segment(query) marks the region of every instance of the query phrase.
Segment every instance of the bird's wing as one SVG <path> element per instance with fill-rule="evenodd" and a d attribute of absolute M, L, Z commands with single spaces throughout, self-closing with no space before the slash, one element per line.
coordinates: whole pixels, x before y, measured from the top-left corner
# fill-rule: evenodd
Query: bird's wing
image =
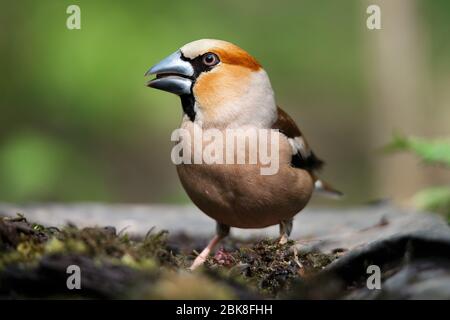
<path fill-rule="evenodd" d="M 311 149 L 302 133 L 292 118 L 283 110 L 279 107 L 277 107 L 278 115 L 276 122 L 272 125 L 272 129 L 277 129 L 288 138 L 288 140 L 293 150 L 291 165 L 295 167 L 307 170 L 312 172 L 320 170 L 325 163 L 317 157 Z"/>
<path fill-rule="evenodd" d="M 288 138 L 288 140 L 291 145 L 293 152 L 291 163 L 293 167 L 304 169 L 310 172 L 315 181 L 315 189 L 318 191 L 327 195 L 336 196 L 341 196 L 342 194 L 340 191 L 336 190 L 327 183 L 317 177 L 315 173 L 323 167 L 324 162 L 315 155 L 293 119 L 281 108 L 277 107 L 278 118 L 272 126 L 272 129 L 277 129 Z"/>

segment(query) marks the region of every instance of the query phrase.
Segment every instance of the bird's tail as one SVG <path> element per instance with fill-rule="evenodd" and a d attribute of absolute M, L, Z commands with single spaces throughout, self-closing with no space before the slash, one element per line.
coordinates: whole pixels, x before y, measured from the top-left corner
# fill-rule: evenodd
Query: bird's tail
<path fill-rule="evenodd" d="M 316 192 L 321 195 L 336 199 L 340 199 L 344 194 L 334 188 L 328 183 L 318 178 L 316 178 L 315 183 L 315 192 Z"/>

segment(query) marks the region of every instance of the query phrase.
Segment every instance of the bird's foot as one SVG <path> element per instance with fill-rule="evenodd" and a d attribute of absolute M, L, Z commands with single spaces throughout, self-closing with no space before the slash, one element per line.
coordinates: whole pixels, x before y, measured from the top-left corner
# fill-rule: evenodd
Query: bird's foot
<path fill-rule="evenodd" d="M 203 265 L 206 260 L 211 252 L 220 240 L 222 238 L 218 235 L 216 235 L 209 243 L 206 248 L 203 249 L 201 253 L 197 256 L 190 268 L 189 268 L 191 271 L 194 270 L 200 266 Z"/>
<path fill-rule="evenodd" d="M 283 245 L 287 243 L 289 239 L 289 235 L 291 234 L 293 224 L 293 220 L 291 219 L 287 220 L 284 220 L 280 221 L 280 237 L 279 244 Z"/>
<path fill-rule="evenodd" d="M 280 237 L 279 244 L 283 245 L 287 243 L 289 238 L 288 239 L 288 235 L 284 234 Z"/>
<path fill-rule="evenodd" d="M 224 225 L 218 224 L 218 234 L 215 235 L 208 244 L 206 248 L 198 255 L 189 269 L 192 271 L 204 264 L 209 255 L 216 245 L 227 235 L 229 231 L 229 227 Z"/>
<path fill-rule="evenodd" d="M 189 268 L 192 271 L 196 269 L 204 264 L 210 252 L 209 252 L 206 247 L 196 258 L 192 264 Z"/>

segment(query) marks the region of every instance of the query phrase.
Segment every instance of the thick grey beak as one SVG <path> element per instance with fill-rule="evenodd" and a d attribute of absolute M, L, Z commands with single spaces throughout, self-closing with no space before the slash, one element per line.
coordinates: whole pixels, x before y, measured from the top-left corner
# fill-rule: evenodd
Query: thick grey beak
<path fill-rule="evenodd" d="M 179 95 L 187 94 L 191 94 L 191 89 L 194 73 L 192 65 L 187 61 L 181 60 L 181 52 L 178 50 L 152 67 L 146 72 L 145 76 L 156 75 L 156 78 L 148 82 L 146 86 L 166 91 Z"/>

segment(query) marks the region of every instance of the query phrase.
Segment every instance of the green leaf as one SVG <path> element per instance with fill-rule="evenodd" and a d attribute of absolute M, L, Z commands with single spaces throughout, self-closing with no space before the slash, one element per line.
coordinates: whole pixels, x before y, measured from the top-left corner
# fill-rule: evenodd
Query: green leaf
<path fill-rule="evenodd" d="M 437 187 L 431 187 L 423 190 L 419 192 L 413 197 L 413 201 L 416 207 L 421 209 L 444 214 L 450 219 L 450 186 L 439 186 Z"/>
<path fill-rule="evenodd" d="M 433 140 L 429 140 L 421 138 L 413 137 L 406 137 L 399 135 L 395 135 L 392 142 L 385 146 L 384 150 L 389 152 L 398 151 L 409 151 L 414 153 L 420 157 L 424 162 L 431 164 L 442 164 L 446 166 L 450 167 L 450 138 L 437 139 Z"/>

